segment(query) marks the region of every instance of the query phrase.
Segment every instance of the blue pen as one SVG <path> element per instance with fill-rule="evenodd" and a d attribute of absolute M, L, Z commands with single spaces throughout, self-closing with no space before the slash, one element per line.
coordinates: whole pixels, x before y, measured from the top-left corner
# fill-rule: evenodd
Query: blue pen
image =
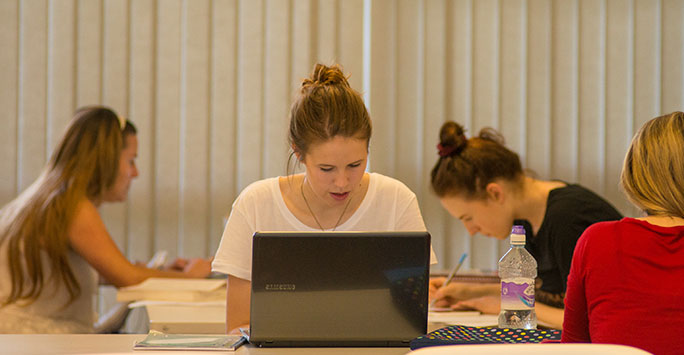
<path fill-rule="evenodd" d="M 450 273 L 447 277 L 443 285 L 442 284 L 442 288 L 447 286 L 451 281 L 455 275 L 458 270 L 460 269 L 463 264 L 466 257 L 467 257 L 467 253 L 464 252 L 461 256 L 458 263 L 455 267 Z M 437 299 L 433 299 L 429 306 L 429 308 L 433 306 Z"/>

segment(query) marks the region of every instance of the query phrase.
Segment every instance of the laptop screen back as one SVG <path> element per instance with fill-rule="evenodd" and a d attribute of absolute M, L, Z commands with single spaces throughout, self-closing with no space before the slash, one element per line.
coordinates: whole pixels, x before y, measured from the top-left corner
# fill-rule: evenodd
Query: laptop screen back
<path fill-rule="evenodd" d="M 262 346 L 406 346 L 411 339 L 426 333 L 430 250 L 430 235 L 426 232 L 257 232 L 254 237 L 253 248 L 250 341 Z"/>

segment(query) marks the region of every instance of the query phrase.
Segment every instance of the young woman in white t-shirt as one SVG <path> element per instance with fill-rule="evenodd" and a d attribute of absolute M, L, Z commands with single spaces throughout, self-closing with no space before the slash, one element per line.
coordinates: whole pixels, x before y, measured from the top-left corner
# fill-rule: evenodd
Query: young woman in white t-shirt
<path fill-rule="evenodd" d="M 312 231 L 316 230 L 335 231 L 363 230 L 414 231 L 426 230 L 415 195 L 400 181 L 378 174 L 366 172 L 369 142 L 372 131 L 370 117 L 359 93 L 352 89 L 340 67 L 317 64 L 310 77 L 304 80 L 298 97 L 290 108 L 289 142 L 292 148 L 292 157 L 304 166 L 306 172 L 257 181 L 246 188 L 234 202 L 221 242 L 212 265 L 212 270 L 228 274 L 227 315 L 227 330 L 233 332 L 249 323 L 252 235 L 257 231 Z"/>

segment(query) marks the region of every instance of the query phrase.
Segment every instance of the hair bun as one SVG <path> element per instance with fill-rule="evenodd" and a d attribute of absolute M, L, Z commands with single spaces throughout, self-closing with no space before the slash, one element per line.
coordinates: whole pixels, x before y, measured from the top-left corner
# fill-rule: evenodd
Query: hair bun
<path fill-rule="evenodd" d="M 438 145 L 439 155 L 442 157 L 452 156 L 460 153 L 465 147 L 468 141 L 464 134 L 465 130 L 461 125 L 453 121 L 447 121 L 442 126 L 440 130 L 440 142 Z"/>
<path fill-rule="evenodd" d="M 318 63 L 320 64 L 316 64 L 311 77 L 306 79 L 302 82 L 302 86 L 305 87 L 313 85 L 315 86 L 342 85 L 346 87 L 350 87 L 347 79 L 344 75 L 342 69 L 338 65 L 328 66 Z"/>

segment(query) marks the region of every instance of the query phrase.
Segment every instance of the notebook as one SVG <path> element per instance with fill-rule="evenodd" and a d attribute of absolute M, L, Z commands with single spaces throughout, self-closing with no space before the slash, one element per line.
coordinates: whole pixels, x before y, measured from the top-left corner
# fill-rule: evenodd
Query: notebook
<path fill-rule="evenodd" d="M 427 332 L 430 235 L 426 232 L 256 232 L 253 241 L 250 342 L 259 346 L 408 346 L 410 340 Z"/>
<path fill-rule="evenodd" d="M 240 335 L 227 335 L 223 334 L 219 335 L 193 334 L 168 334 L 152 330 L 145 339 L 135 343 L 133 350 L 156 350 L 193 351 L 197 350 L 220 351 L 224 352 L 229 351 L 234 351 L 245 342 L 245 337 Z"/>

